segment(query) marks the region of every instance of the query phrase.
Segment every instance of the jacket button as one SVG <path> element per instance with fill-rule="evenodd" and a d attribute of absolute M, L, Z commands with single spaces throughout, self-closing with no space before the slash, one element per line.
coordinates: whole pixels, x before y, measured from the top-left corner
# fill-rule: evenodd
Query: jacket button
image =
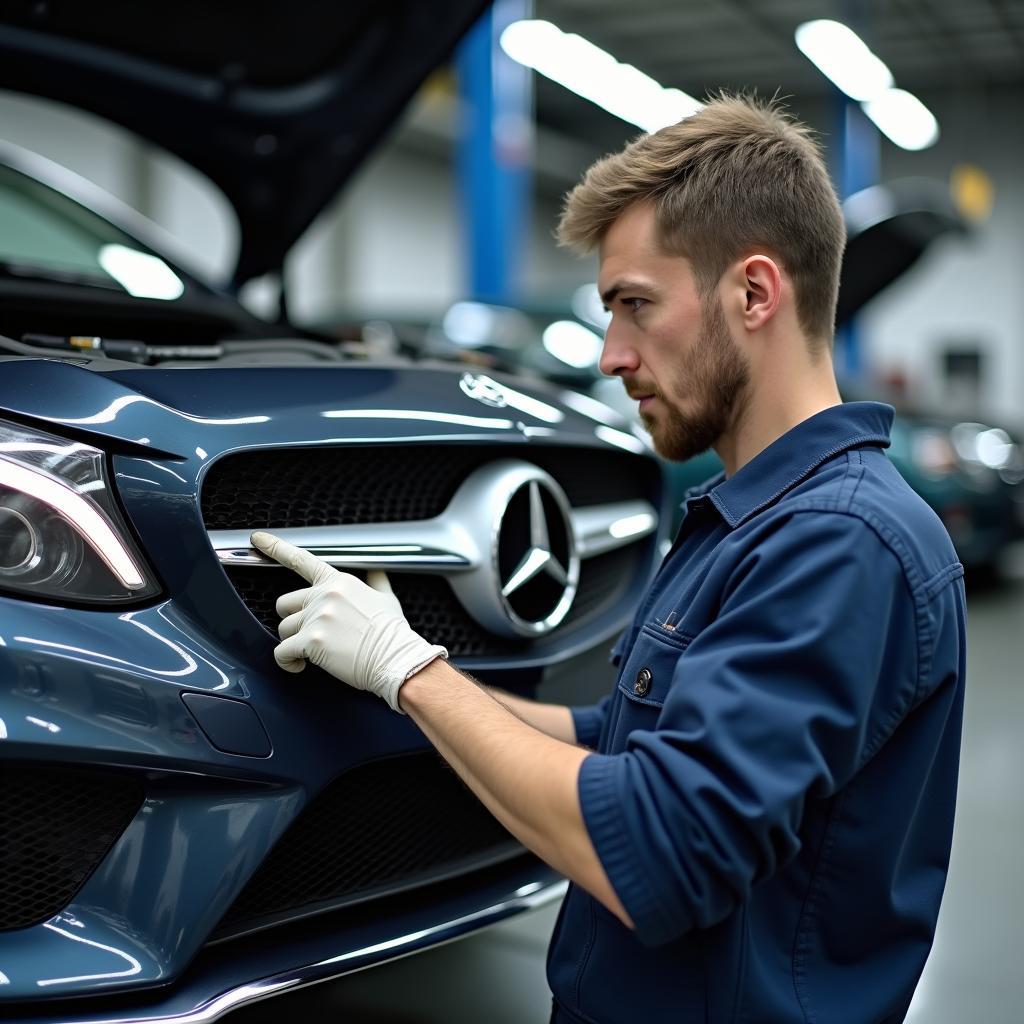
<path fill-rule="evenodd" d="M 643 667 L 638 673 L 634 686 L 634 691 L 637 696 L 644 697 L 649 692 L 652 679 L 652 674 L 648 667 Z"/>

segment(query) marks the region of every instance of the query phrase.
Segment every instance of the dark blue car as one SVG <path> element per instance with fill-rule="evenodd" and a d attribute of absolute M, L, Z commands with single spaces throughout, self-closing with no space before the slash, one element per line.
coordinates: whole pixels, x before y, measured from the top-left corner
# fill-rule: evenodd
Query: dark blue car
<path fill-rule="evenodd" d="M 649 575 L 664 513 L 661 469 L 625 421 L 542 385 L 441 366 L 351 360 L 338 346 L 261 321 L 163 256 L 125 212 L 107 208 L 61 170 L 9 146 L 0 152 L 0 1017 L 38 1021 L 210 1021 L 238 1005 L 444 941 L 560 895 L 562 881 L 506 834 L 432 750 L 409 719 L 311 669 L 297 678 L 275 668 L 275 598 L 300 582 L 250 549 L 249 531 L 265 527 L 352 571 L 386 568 L 412 625 L 486 682 L 533 695 L 549 670 L 576 663 L 620 631 Z M 147 7 L 126 5 L 106 23 L 80 5 L 17 7 L 0 22 L 0 85 L 72 102 L 148 135 L 208 173 L 238 210 L 243 238 L 233 286 L 280 266 L 285 253 L 419 83 L 478 14 L 480 2 L 394 7 L 292 5 L 314 47 L 301 62 L 284 25 L 280 51 L 251 44 L 278 26 L 257 4 L 244 34 L 206 5 L 181 4 L 167 32 L 142 31 Z M 538 546 L 550 553 L 549 570 L 522 582 L 515 569 Z"/>

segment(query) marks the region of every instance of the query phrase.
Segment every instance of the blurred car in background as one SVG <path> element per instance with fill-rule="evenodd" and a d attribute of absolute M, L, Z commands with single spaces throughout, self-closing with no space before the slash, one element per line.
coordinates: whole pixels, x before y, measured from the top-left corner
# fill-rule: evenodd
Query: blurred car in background
<path fill-rule="evenodd" d="M 963 564 L 977 576 L 994 569 L 1005 547 L 1024 533 L 1024 525 L 1020 513 L 1024 499 L 1024 455 L 1018 442 L 1002 427 L 898 409 L 889 454 L 898 470 L 942 518 Z"/>

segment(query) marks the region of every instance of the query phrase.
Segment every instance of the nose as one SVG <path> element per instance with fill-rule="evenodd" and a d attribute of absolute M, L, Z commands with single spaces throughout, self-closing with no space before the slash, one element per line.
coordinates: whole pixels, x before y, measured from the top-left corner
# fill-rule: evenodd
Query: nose
<path fill-rule="evenodd" d="M 599 368 L 604 375 L 611 376 L 621 376 L 635 373 L 639 366 L 639 356 L 635 349 L 628 341 L 613 319 L 609 325 L 605 335 L 603 348 L 599 362 Z"/>

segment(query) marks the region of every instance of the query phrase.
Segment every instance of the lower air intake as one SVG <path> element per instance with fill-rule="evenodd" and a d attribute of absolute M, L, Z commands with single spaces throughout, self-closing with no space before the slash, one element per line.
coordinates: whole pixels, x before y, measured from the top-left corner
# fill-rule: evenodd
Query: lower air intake
<path fill-rule="evenodd" d="M 516 840 L 498 823 L 438 755 L 432 751 L 390 758 L 354 768 L 333 781 L 303 812 L 278 843 L 224 917 L 215 937 L 222 937 L 324 910 L 345 906 L 425 885 L 506 860 L 524 852 Z"/>
<path fill-rule="evenodd" d="M 46 921 L 68 905 L 139 810 L 144 796 L 141 785 L 131 777 L 116 773 L 34 765 L 21 762 L 0 762 L 0 932 L 24 928 Z"/>

